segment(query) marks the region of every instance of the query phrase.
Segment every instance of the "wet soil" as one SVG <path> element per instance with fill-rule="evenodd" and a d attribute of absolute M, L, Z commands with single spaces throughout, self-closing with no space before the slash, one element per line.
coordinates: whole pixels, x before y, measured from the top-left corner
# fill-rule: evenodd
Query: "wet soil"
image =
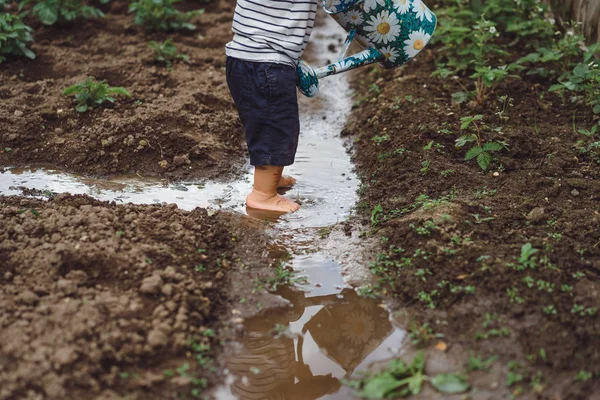
<path fill-rule="evenodd" d="M 240 323 L 239 318 L 243 311 L 232 309 L 231 303 L 247 297 L 246 307 L 256 309 L 259 302 L 267 306 L 281 304 L 260 293 L 252 294 L 254 281 L 266 276 L 274 260 L 263 252 L 267 242 L 260 223 L 219 212 L 209 214 L 206 210 L 198 208 L 190 212 L 171 206 L 120 205 L 98 201 L 86 196 L 61 194 L 48 201 L 11 197 L 0 197 L 0 305 L 3 311 L 0 320 L 0 399 L 116 398 L 147 399 L 190 398 L 218 377 L 217 363 L 210 360 L 220 353 L 220 345 Z M 247 279 L 248 285 L 231 285 L 231 281 L 240 281 L 240 275 Z"/>
<path fill-rule="evenodd" d="M 78 20 L 76 24 L 58 27 L 46 27 L 32 19 L 28 21 L 35 29 L 35 42 L 31 47 L 38 55 L 34 61 L 20 59 L 1 64 L 0 77 L 0 166 L 26 166 L 43 165 L 96 177 L 129 173 L 145 176 L 161 176 L 175 179 L 188 178 L 229 178 L 244 170 L 245 141 L 225 82 L 224 69 L 225 62 L 224 45 L 231 37 L 231 17 L 235 2 L 222 0 L 203 3 L 191 1 L 181 4 L 182 9 L 205 8 L 206 13 L 194 20 L 199 30 L 189 33 L 148 33 L 133 23 L 133 15 L 127 14 L 128 1 L 114 1 L 104 7 L 107 17 L 97 20 Z M 131 98 L 119 97 L 113 106 L 99 108 L 86 113 L 76 113 L 71 98 L 62 95 L 62 90 L 89 77 L 93 76 L 113 86 L 123 86 L 132 94 Z M 171 37 L 180 52 L 189 56 L 191 63 L 176 62 L 171 70 L 153 61 L 153 50 L 147 45 L 150 40 L 161 41 Z"/>
<path fill-rule="evenodd" d="M 600 346 L 600 175 L 597 163 L 576 148 L 576 142 L 584 137 L 573 130 L 592 126 L 594 118 L 588 109 L 562 103 L 558 97 L 546 94 L 547 85 L 524 78 L 501 86 L 484 105 L 455 106 L 451 102 L 452 93 L 462 90 L 456 83 L 431 77 L 435 48 L 399 70 L 364 69 L 354 74 L 355 106 L 345 133 L 354 139 L 354 159 L 363 182 L 360 191 L 359 218 L 381 242 L 376 248 L 380 254 L 370 268 L 379 278 L 378 291 L 395 298 L 398 322 L 432 347 L 439 343 L 433 333 L 444 334 L 442 351 L 433 350 L 447 365 L 466 369 L 469 354 L 483 359 L 498 354 L 491 378 L 481 382 L 482 371 L 470 375 L 476 398 L 502 398 L 523 393 L 523 398 L 581 399 L 596 398 L 600 392 L 599 378 Z M 464 161 L 466 149 L 455 149 L 455 139 L 467 132 L 460 130 L 460 117 L 481 114 L 484 138 L 508 141 L 511 150 L 501 152 L 489 170 L 483 173 L 474 161 Z M 536 249 L 533 262 L 523 267 L 519 260 L 522 246 L 528 242 Z M 502 113 L 501 94 L 510 96 L 514 103 Z M 506 383 L 519 375 L 516 383 Z"/>

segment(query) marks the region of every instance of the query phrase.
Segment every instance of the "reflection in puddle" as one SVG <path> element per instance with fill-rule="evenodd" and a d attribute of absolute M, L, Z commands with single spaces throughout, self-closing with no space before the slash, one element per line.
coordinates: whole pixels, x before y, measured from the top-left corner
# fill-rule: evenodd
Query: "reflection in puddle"
<path fill-rule="evenodd" d="M 341 386 L 340 379 L 353 377 L 356 371 L 364 370 L 371 362 L 390 358 L 399 351 L 398 346 L 404 336 L 404 332 L 393 327 L 388 319 L 388 314 L 380 304 L 373 300 L 360 298 L 352 289 L 345 289 L 341 293 L 306 297 L 304 293 L 288 291 L 280 294 L 293 303 L 294 307 L 268 311 L 245 322 L 246 331 L 239 347 L 228 357 L 226 365 L 231 375 L 229 382 L 216 393 L 217 399 L 227 399 L 235 396 L 240 399 L 346 399 L 352 396 L 350 390 Z"/>

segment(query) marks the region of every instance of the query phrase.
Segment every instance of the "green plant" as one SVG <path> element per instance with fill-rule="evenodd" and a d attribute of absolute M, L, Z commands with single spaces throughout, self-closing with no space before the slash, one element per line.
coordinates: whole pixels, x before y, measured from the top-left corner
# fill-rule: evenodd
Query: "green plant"
<path fill-rule="evenodd" d="M 377 203 L 377 206 L 376 204 L 371 212 L 371 219 L 370 217 L 372 227 L 376 227 L 380 221 L 380 219 L 382 216 L 384 211 L 381 205 Z"/>
<path fill-rule="evenodd" d="M 436 390 L 447 394 L 462 393 L 468 390 L 469 386 L 464 377 L 460 375 L 451 373 L 445 374 L 439 374 L 433 377 L 429 377 L 423 373 L 425 362 L 424 352 L 419 352 L 412 361 L 410 365 L 398 359 L 392 360 L 386 369 L 373 375 L 368 375 L 357 381 L 352 382 L 354 386 L 361 389 L 360 396 L 371 399 L 378 399 L 404 397 L 411 395 L 418 395 L 421 391 L 423 384 L 428 381 Z"/>
<path fill-rule="evenodd" d="M 459 148 L 471 143 L 474 145 L 467 151 L 464 159 L 468 161 L 471 160 L 476 159 L 477 163 L 482 170 L 486 170 L 489 166 L 493 159 L 493 153 L 498 152 L 504 149 L 508 149 L 508 143 L 501 141 L 494 141 L 484 142 L 482 138 L 482 130 L 480 126 L 483 115 L 479 114 L 474 116 L 461 117 L 461 130 L 468 130 L 472 125 L 475 129 L 475 133 L 462 136 L 456 139 L 456 147 Z"/>
<path fill-rule="evenodd" d="M 387 134 L 383 134 L 385 135 L 376 135 L 371 138 L 371 139 L 376 145 L 380 145 L 390 140 L 390 136 Z"/>
<path fill-rule="evenodd" d="M 525 243 L 521 248 L 521 253 L 518 262 L 521 267 L 535 269 L 537 264 L 537 257 L 533 256 L 539 251 L 535 248 L 529 243 Z"/>
<path fill-rule="evenodd" d="M 35 59 L 35 53 L 27 48 L 27 43 L 33 41 L 32 33 L 33 29 L 23 23 L 20 16 L 7 13 L 0 13 L 0 63 L 4 62 L 8 56 L 24 56 L 30 59 Z"/>
<path fill-rule="evenodd" d="M 410 339 L 412 344 L 419 347 L 424 347 L 428 345 L 433 339 L 437 338 L 441 338 L 444 336 L 441 334 L 435 333 L 427 322 L 422 324 L 417 321 L 413 319 L 409 324 L 408 329 Z"/>
<path fill-rule="evenodd" d="M 25 6 L 31 3 L 35 4 L 31 9 L 24 12 L 23 15 L 27 15 L 30 13 L 38 17 L 43 24 L 48 25 L 53 25 L 57 23 L 61 23 L 70 22 L 82 17 L 85 18 L 101 18 L 105 16 L 101 10 L 91 6 L 82 4 L 81 0 L 22 0 L 19 5 L 19 11 L 23 10 Z"/>
<path fill-rule="evenodd" d="M 471 371 L 479 370 L 483 371 L 487 371 L 498 358 L 498 356 L 494 355 L 484 360 L 478 356 L 469 355 L 469 361 L 468 370 Z"/>
<path fill-rule="evenodd" d="M 144 26 L 149 31 L 154 31 L 159 30 L 163 31 L 182 30 L 195 30 L 196 26 L 190 23 L 191 19 L 204 13 L 204 9 L 202 9 L 186 12 L 181 12 L 173 6 L 182 0 L 134 0 L 129 7 L 129 13 L 135 13 L 135 24 Z"/>
<path fill-rule="evenodd" d="M 275 291 L 281 286 L 291 286 L 297 283 L 302 283 L 306 282 L 306 278 L 302 277 L 296 277 L 297 273 L 293 269 L 289 267 L 282 261 L 275 269 L 275 275 L 266 279 L 267 289 L 271 291 Z"/>
<path fill-rule="evenodd" d="M 600 67 L 596 59 L 596 55 L 600 52 L 600 42 L 588 47 L 583 53 L 583 61 L 579 63 L 571 70 L 561 76 L 558 83 L 551 86 L 548 91 L 560 93 L 559 94 L 564 97 L 565 92 L 572 92 L 571 102 L 580 102 L 588 106 L 592 107 L 594 113 L 600 114 Z"/>
<path fill-rule="evenodd" d="M 585 155 L 600 165 L 600 128 L 599 130 L 600 123 L 595 125 L 589 130 L 581 129 L 577 131 L 585 137 L 579 140 L 578 140 L 575 146 L 581 154 Z"/>
<path fill-rule="evenodd" d="M 589 372 L 582 369 L 578 373 L 575 377 L 575 381 L 584 382 L 592 378 L 593 376 L 592 372 Z"/>
<path fill-rule="evenodd" d="M 91 108 L 99 106 L 106 102 L 114 103 L 115 99 L 112 95 L 122 95 L 128 97 L 132 97 L 124 87 L 111 87 L 104 81 L 97 81 L 92 77 L 88 77 L 85 81 L 64 89 L 63 94 L 67 96 L 74 95 L 74 100 L 76 104 L 76 110 L 79 112 L 84 112 Z"/>
<path fill-rule="evenodd" d="M 189 57 L 184 54 L 180 54 L 178 50 L 170 38 L 163 42 L 159 42 L 153 41 L 149 42 L 149 46 L 154 50 L 154 60 L 162 63 L 166 64 L 167 68 L 171 68 L 174 61 L 181 60 L 185 62 L 185 63 L 189 63 Z"/>

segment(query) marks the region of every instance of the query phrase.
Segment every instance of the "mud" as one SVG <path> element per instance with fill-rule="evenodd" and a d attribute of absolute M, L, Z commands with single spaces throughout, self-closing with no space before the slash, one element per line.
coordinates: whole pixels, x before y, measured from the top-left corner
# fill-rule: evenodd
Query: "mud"
<path fill-rule="evenodd" d="M 194 390 L 201 390 L 218 376 L 211 361 L 237 315 L 230 314 L 230 299 L 251 291 L 251 286 L 233 292 L 229 290 L 231 277 L 243 269 L 247 279 L 256 279 L 272 262 L 260 248 L 266 246 L 266 239 L 259 226 L 222 213 L 210 215 L 201 208 L 188 213 L 173 206 L 138 206 L 101 202 L 88 197 L 61 194 L 49 201 L 9 197 L 0 197 L 0 276 L 3 282 L 0 286 L 2 315 L 0 322 L 0 399 L 83 398 L 119 398 L 126 393 L 129 398 L 171 398 L 190 397 Z M 269 304 L 258 293 L 250 304 L 260 301 Z M 199 355 L 204 363 L 197 362 Z"/>
<path fill-rule="evenodd" d="M 82 20 L 71 26 L 57 27 L 41 26 L 33 20 L 29 21 L 36 29 L 32 50 L 38 54 L 35 61 L 17 60 L 2 64 L 0 75 L 0 166 L 25 166 L 46 165 L 63 170 L 97 177 L 129 173 L 147 176 L 161 176 L 173 179 L 192 178 L 229 178 L 245 170 L 245 142 L 230 97 L 224 75 L 224 45 L 231 38 L 230 27 L 234 1 L 217 0 L 206 4 L 191 1 L 181 4 L 183 8 L 205 8 L 207 12 L 196 20 L 198 31 L 191 33 L 146 33 L 142 27 L 134 25 L 133 16 L 127 14 L 128 2 L 115 0 L 104 8 L 108 15 L 102 20 Z M 114 106 L 96 109 L 86 113 L 77 113 L 70 99 L 62 95 L 63 89 L 83 80 L 89 76 L 105 80 L 112 86 L 124 86 L 132 94 L 132 98 L 119 98 Z M 161 41 L 171 38 L 180 51 L 190 57 L 190 63 L 176 62 L 171 70 L 153 62 L 153 52 L 147 43 L 152 40 Z"/>
<path fill-rule="evenodd" d="M 582 371 L 598 375 L 600 328 L 597 310 L 600 305 L 600 212 L 600 177 L 596 163 L 575 148 L 582 136 L 573 130 L 591 126 L 595 120 L 590 111 L 563 103 L 538 82 L 516 81 L 500 86 L 484 106 L 452 106 L 451 94 L 462 89 L 454 82 L 431 78 L 434 48 L 415 61 L 396 71 L 365 70 L 355 76 L 355 108 L 345 133 L 354 139 L 355 160 L 362 183 L 358 217 L 380 242 L 376 249 L 380 256 L 371 269 L 380 278 L 376 290 L 395 298 L 399 325 L 406 328 L 428 323 L 432 332 L 443 334 L 448 351 L 456 355 L 454 363 L 467 369 L 469 354 L 484 358 L 499 356 L 490 375 L 479 372 L 469 374 L 475 391 L 487 393 L 480 398 L 503 398 L 510 393 L 523 398 L 581 399 L 594 398 L 600 391 L 597 378 L 575 378 Z M 507 140 L 511 150 L 501 152 L 496 163 L 484 174 L 474 162 L 464 161 L 465 149 L 455 149 L 455 139 L 462 134 L 459 118 L 482 113 L 486 139 Z M 529 242 L 536 250 L 534 266 L 518 269 L 522 246 Z M 495 97 L 507 94 L 515 103 L 502 114 L 502 103 Z M 483 374 L 494 384 L 485 386 L 477 380 Z M 518 374 L 522 379 L 509 385 L 507 379 Z M 424 149 L 433 140 L 431 151 Z"/>

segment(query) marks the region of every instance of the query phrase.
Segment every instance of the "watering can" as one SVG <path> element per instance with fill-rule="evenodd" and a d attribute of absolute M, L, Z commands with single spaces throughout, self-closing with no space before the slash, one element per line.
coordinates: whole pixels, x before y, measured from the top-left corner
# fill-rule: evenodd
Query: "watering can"
<path fill-rule="evenodd" d="M 329 65 L 314 69 L 307 63 L 301 59 L 297 67 L 298 81 L 297 85 L 301 93 L 308 97 L 314 97 L 319 91 L 319 79 L 331 75 L 346 71 L 377 62 L 384 68 L 389 69 L 403 65 L 415 57 L 429 42 L 435 30 L 437 19 L 431 10 L 420 0 L 323 0 L 323 8 L 326 13 L 333 17 L 348 34 L 337 61 Z M 345 57 L 347 50 L 354 39 L 365 49 L 353 55 Z"/>

